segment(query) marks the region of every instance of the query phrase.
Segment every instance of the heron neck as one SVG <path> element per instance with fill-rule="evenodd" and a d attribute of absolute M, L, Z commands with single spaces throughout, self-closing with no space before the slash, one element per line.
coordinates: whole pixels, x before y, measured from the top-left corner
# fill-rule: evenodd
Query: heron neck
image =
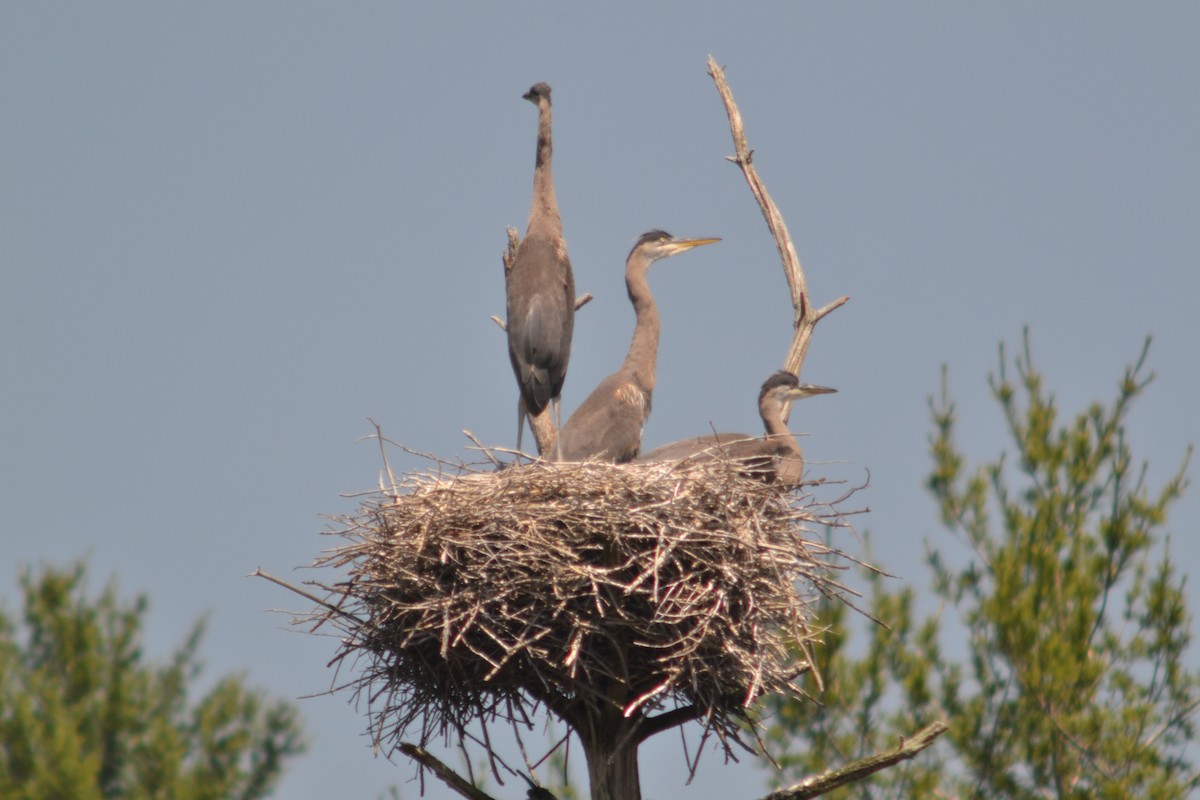
<path fill-rule="evenodd" d="M 763 416 L 764 427 L 767 433 L 771 435 L 790 435 L 790 431 L 787 426 L 783 423 L 781 415 L 782 408 L 774 408 L 772 414 Z"/>
<path fill-rule="evenodd" d="M 783 405 L 777 402 L 765 402 L 759 407 L 766 433 L 777 446 L 799 454 L 799 447 L 783 419 Z"/>
<path fill-rule="evenodd" d="M 624 369 L 631 372 L 635 381 L 642 390 L 648 394 L 654 390 L 657 354 L 660 330 L 660 317 L 646 278 L 648 264 L 643 265 L 633 264 L 626 274 L 627 290 L 635 311 L 636 321 L 629 349 L 624 364 Z"/>
<path fill-rule="evenodd" d="M 538 104 L 539 116 L 532 203 L 527 233 L 540 232 L 548 232 L 553 233 L 561 231 L 561 220 L 558 210 L 552 172 L 552 120 L 551 105 L 547 100 Z"/>

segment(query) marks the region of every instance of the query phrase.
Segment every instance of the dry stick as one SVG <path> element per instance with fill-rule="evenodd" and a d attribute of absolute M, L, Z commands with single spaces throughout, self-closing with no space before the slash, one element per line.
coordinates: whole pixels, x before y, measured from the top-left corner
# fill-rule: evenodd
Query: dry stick
<path fill-rule="evenodd" d="M 423 766 L 429 769 L 449 787 L 470 800 L 495 800 L 491 796 L 480 790 L 465 780 L 452 769 L 423 748 L 410 743 L 405 742 L 400 744 L 398 749 L 404 754 L 417 761 Z"/>
<path fill-rule="evenodd" d="M 260 568 L 256 568 L 254 572 L 249 573 L 248 577 L 260 577 L 291 591 L 323 607 L 329 612 L 350 620 L 360 626 L 367 624 L 363 620 L 323 600 L 315 595 L 300 588 L 288 582 L 264 572 Z"/>
<path fill-rule="evenodd" d="M 379 444 L 381 457 L 388 476 L 389 483 L 390 495 L 385 489 L 384 494 L 388 494 L 394 501 L 396 498 L 395 491 L 396 493 L 397 482 L 388 460 L 385 443 L 380 424 L 372 418 L 368 416 L 368 421 L 372 424 L 376 432 L 376 438 Z"/>
<path fill-rule="evenodd" d="M 860 760 L 844 767 L 828 771 L 767 795 L 763 800 L 806 800 L 817 797 L 832 790 L 858 781 L 878 771 L 912 758 L 931 745 L 936 738 L 948 730 L 946 723 L 940 721 L 932 723 L 915 734 L 911 739 L 904 741 L 897 747 Z"/>
<path fill-rule="evenodd" d="M 528 414 L 528 419 L 537 443 L 539 455 L 545 456 L 549 453 L 557 437 L 557 432 L 548 411 L 550 406 L 548 404 L 541 414 L 536 415 Z M 515 261 L 516 253 L 520 243 L 520 236 L 517 230 L 510 226 L 507 230 L 507 244 L 502 256 L 506 284 Z M 575 299 L 575 310 L 580 309 L 594 298 L 591 293 L 585 293 Z M 495 315 L 490 318 L 503 330 L 507 330 L 506 322 Z M 523 399 L 519 398 L 520 408 L 524 410 Z"/>
<path fill-rule="evenodd" d="M 473 442 L 476 446 L 492 463 L 495 467 L 499 468 L 503 465 L 495 457 L 486 446 L 484 446 L 474 434 L 468 430 L 464 429 L 462 433 Z"/>
<path fill-rule="evenodd" d="M 748 146 L 740 113 L 735 103 L 722 69 L 711 55 L 707 58 L 709 72 L 724 103 L 729 120 L 736 155 L 726 158 L 741 169 L 774 237 L 791 293 L 794 316 L 794 336 L 785 361 L 785 369 L 794 374 L 799 375 L 816 322 L 850 299 L 845 295 L 815 311 L 811 308 L 804 272 L 780 212 L 769 195 L 752 162 L 753 152 Z M 785 423 L 790 412 L 790 404 L 784 415 Z"/>

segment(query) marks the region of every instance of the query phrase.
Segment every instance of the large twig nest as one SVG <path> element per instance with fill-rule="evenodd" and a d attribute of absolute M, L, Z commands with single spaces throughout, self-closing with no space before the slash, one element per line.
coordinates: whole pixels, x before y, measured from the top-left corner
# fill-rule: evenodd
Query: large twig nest
<path fill-rule="evenodd" d="M 835 509 L 806 495 L 741 476 L 729 463 L 714 461 L 689 466 L 531 463 L 494 472 L 412 473 L 389 493 L 370 496 L 335 532 L 349 541 L 317 561 L 346 575 L 328 587 L 330 605 L 316 616 L 339 627 L 344 639 L 336 661 L 358 659 L 360 668 L 349 685 L 369 701 L 375 739 L 389 752 L 402 736 L 461 735 L 469 723 L 508 719 L 524 723 L 540 703 L 573 725 L 589 712 L 646 716 L 650 728 L 659 711 L 700 720 L 724 742 L 736 741 L 750 704 L 763 693 L 798 690 L 794 678 L 813 667 L 808 648 L 816 636 L 812 602 L 841 590 L 830 576 L 832 553 L 812 531 L 817 526 L 844 524 Z"/>

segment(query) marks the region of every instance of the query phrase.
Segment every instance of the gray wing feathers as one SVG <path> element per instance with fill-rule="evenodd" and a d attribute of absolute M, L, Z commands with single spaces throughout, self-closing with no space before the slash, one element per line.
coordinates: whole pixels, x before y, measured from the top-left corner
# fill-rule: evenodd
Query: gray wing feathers
<path fill-rule="evenodd" d="M 715 457 L 722 451 L 729 457 L 737 457 L 734 451 L 739 449 L 737 443 L 746 442 L 759 442 L 758 438 L 747 434 L 733 433 L 718 433 L 718 434 L 695 437 L 670 443 L 659 447 L 639 457 L 638 460 L 644 462 L 660 462 L 679 461 L 693 456 Z"/>
<path fill-rule="evenodd" d="M 648 401 L 638 388 L 618 373 L 604 379 L 571 416 L 560 434 L 557 456 L 562 460 L 576 461 L 594 457 L 621 463 L 633 460 L 639 452 L 643 426 L 649 410 Z"/>
<path fill-rule="evenodd" d="M 518 264 L 510 278 L 507 318 L 510 358 L 518 378 L 526 405 L 531 413 L 539 413 L 552 398 L 560 395 L 569 357 L 574 315 L 574 289 L 568 264 L 551 257 L 554 253 L 549 246 L 534 239 L 525 239 L 518 254 Z"/>

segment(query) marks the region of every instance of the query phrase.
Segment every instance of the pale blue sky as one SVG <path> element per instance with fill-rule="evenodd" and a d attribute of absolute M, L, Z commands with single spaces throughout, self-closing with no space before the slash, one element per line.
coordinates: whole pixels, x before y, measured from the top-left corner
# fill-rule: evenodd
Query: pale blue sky
<path fill-rule="evenodd" d="M 234 669 L 290 698 L 326 689 L 332 641 L 292 634 L 266 608 L 298 605 L 271 585 L 243 577 L 257 566 L 285 576 L 329 545 L 321 516 L 352 508 L 339 494 L 373 487 L 379 466 L 367 416 L 412 448 L 465 456 L 464 427 L 491 444 L 513 445 L 515 392 L 502 335 L 487 318 L 505 308 L 499 255 L 506 225 L 525 225 L 537 113 L 520 95 L 538 80 L 554 86 L 556 183 L 578 288 L 597 297 L 580 315 L 563 406 L 568 413 L 623 356 L 633 319 L 620 277 L 630 244 L 649 227 L 725 241 L 659 265 L 650 275 L 665 326 L 648 446 L 717 428 L 754 430 L 757 386 L 782 361 L 790 334 L 788 294 L 767 230 L 735 166 L 724 113 L 704 66 L 710 51 L 726 66 L 763 177 L 789 223 L 818 305 L 848 293 L 852 301 L 818 326 L 803 378 L 841 391 L 800 405 L 792 420 L 810 458 L 838 477 L 873 481 L 863 498 L 881 566 L 922 588 L 928 580 L 920 559 L 924 539 L 953 548 L 921 483 L 928 469 L 926 400 L 948 363 L 966 450 L 989 459 L 1008 443 L 985 385 L 1001 339 L 1016 347 L 1024 324 L 1065 414 L 1112 395 L 1117 378 L 1150 333 L 1158 380 L 1133 412 L 1131 440 L 1159 483 L 1200 436 L 1196 254 L 1200 251 L 1200 7 L 1189 3 L 825 4 L 552 4 L 212 3 L 4 4 L 0 12 L 0 508 L 4 509 L 0 597 L 12 609 L 18 565 L 90 556 L 96 585 L 116 573 L 125 592 L 150 594 L 149 651 L 164 654 L 199 614 L 212 614 L 204 652 L 210 678 Z M 290 770 L 278 797 L 378 797 L 392 782 L 416 797 L 411 768 L 371 757 L 361 714 L 339 697 L 300 701 L 314 748 Z M 767 775 L 710 756 L 688 788 L 677 736 L 642 750 L 647 797 L 755 797 Z M 1179 568 L 1195 572 L 1200 492 L 1177 505 L 1170 527 Z"/>

